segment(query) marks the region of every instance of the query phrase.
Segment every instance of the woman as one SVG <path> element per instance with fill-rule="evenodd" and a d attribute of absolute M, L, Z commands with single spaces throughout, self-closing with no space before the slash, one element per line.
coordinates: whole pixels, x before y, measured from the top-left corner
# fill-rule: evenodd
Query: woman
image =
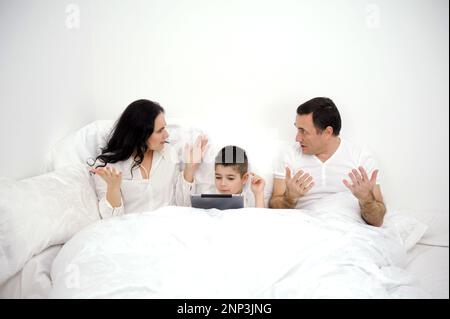
<path fill-rule="evenodd" d="M 206 147 L 207 139 L 201 135 L 195 144 L 188 149 L 188 160 L 185 166 L 185 170 L 180 173 L 178 159 L 174 147 L 170 146 L 167 141 L 169 135 L 167 131 L 163 108 L 157 103 L 142 99 L 133 102 L 126 108 L 115 125 L 106 146 L 102 149 L 102 153 L 95 159 L 99 164 L 90 170 L 95 175 L 94 179 L 98 198 L 101 217 L 106 218 L 119 215 L 153 210 L 158 208 L 176 203 L 182 203 L 192 188 L 192 183 L 187 183 L 184 171 L 190 172 L 198 165 L 193 155 L 203 157 Z"/>

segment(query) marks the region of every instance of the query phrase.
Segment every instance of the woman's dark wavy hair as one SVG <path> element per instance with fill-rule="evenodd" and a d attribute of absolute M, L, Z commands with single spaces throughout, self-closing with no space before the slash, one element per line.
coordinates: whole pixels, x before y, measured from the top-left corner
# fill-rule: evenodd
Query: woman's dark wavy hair
<path fill-rule="evenodd" d="M 140 165 L 144 159 L 144 155 L 148 149 L 147 141 L 153 132 L 155 119 L 159 114 L 164 113 L 164 109 L 157 103 L 149 100 L 141 99 L 133 102 L 125 109 L 115 124 L 111 132 L 106 146 L 102 149 L 102 153 L 95 160 L 94 165 L 99 159 L 100 163 L 96 167 L 103 167 L 110 163 L 114 163 L 126 160 L 134 154 L 134 163 L 131 169 Z"/>

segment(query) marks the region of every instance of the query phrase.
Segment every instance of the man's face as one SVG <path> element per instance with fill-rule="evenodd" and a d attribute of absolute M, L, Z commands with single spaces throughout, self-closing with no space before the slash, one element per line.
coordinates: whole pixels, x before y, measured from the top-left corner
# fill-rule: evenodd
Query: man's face
<path fill-rule="evenodd" d="M 297 114 L 296 118 L 295 125 L 297 129 L 296 141 L 300 144 L 303 154 L 314 155 L 319 154 L 324 148 L 325 142 L 325 138 L 323 132 L 318 132 L 313 124 L 312 113 L 305 115 L 299 115 Z"/>

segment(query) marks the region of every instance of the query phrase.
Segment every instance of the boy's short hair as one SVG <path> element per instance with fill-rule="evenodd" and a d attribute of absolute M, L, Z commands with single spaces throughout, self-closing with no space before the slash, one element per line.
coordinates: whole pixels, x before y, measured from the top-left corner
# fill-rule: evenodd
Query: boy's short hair
<path fill-rule="evenodd" d="M 215 159 L 215 166 L 219 165 L 226 166 L 232 166 L 237 168 L 241 176 L 248 172 L 248 159 L 245 151 L 241 148 L 233 145 L 229 145 L 222 148 L 218 153 Z"/>

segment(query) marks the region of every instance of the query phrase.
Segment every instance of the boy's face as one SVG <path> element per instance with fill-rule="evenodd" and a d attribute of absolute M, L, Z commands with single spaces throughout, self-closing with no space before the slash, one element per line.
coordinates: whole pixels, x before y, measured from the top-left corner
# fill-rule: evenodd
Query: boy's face
<path fill-rule="evenodd" d="M 234 166 L 224 166 L 219 164 L 215 166 L 215 185 L 217 190 L 222 194 L 238 194 L 242 192 L 244 186 L 247 181 L 248 177 L 248 173 L 246 173 L 241 177 L 238 167 Z"/>

